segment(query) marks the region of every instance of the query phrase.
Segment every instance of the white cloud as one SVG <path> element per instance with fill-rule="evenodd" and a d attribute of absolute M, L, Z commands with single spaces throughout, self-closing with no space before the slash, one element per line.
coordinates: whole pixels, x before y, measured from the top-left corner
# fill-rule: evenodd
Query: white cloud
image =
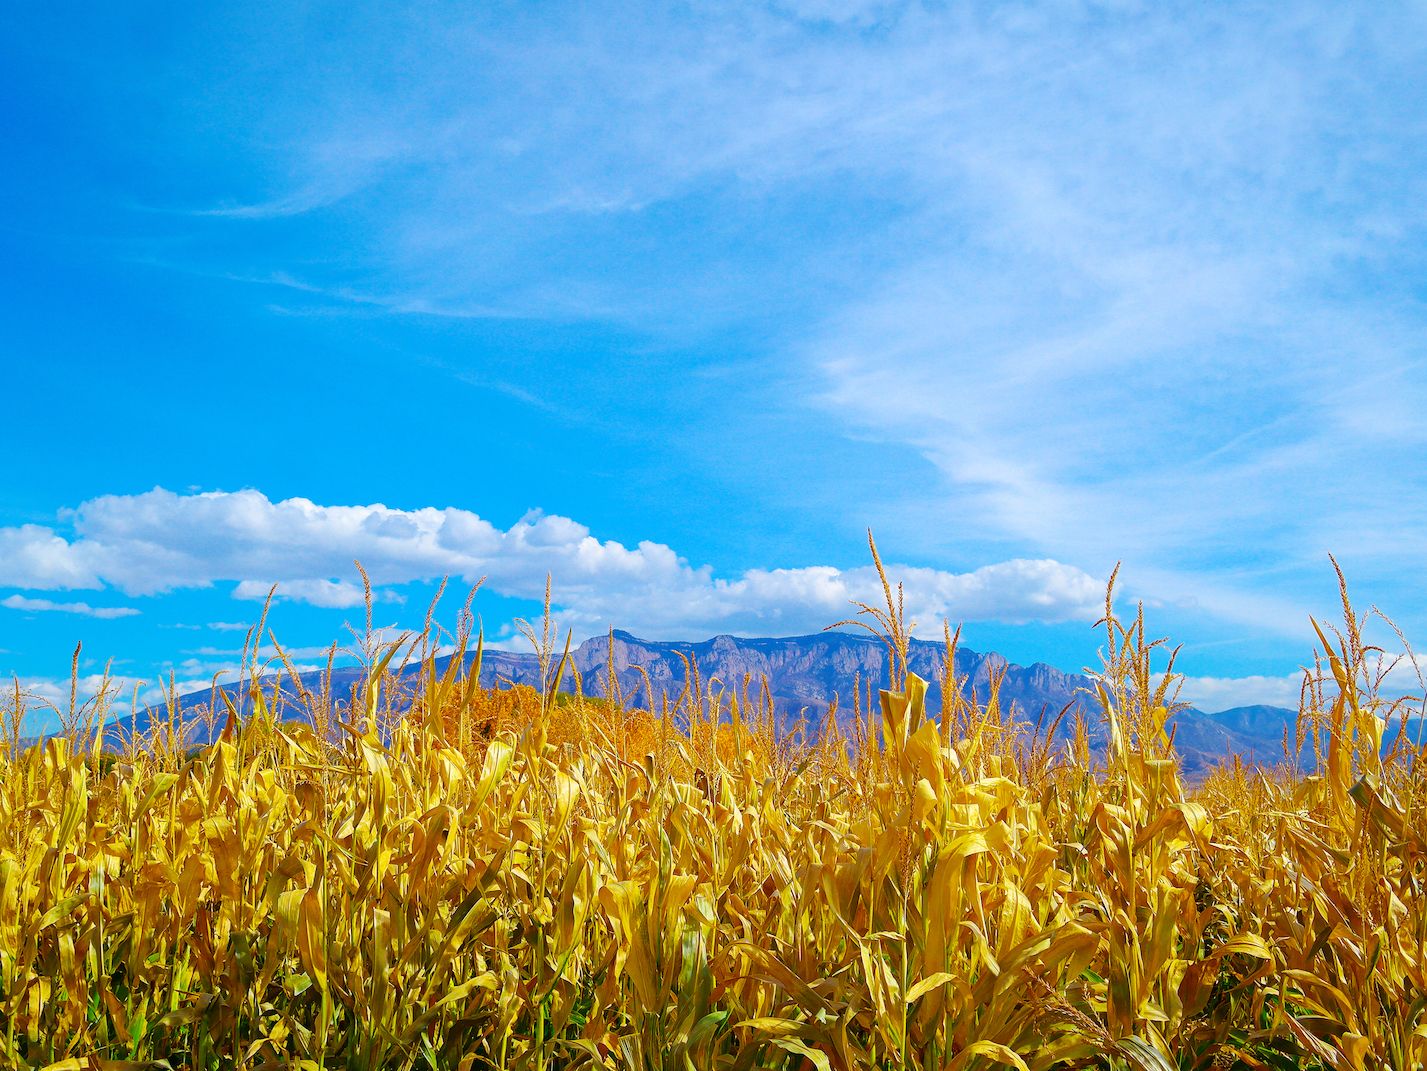
<path fill-rule="evenodd" d="M 293 45 L 277 34 L 232 63 L 230 92 L 265 89 L 260 116 L 237 111 L 225 143 L 261 146 L 224 182 L 204 248 L 229 251 L 244 264 L 192 252 L 192 268 L 287 291 L 327 312 L 611 319 L 685 343 L 710 325 L 736 324 L 770 340 L 757 357 L 797 419 L 919 451 L 942 479 L 891 502 L 879 532 L 921 556 L 983 561 L 1050 556 L 1099 571 L 1121 556 L 1192 587 L 1207 579 L 1249 619 L 1300 631 L 1302 607 L 1279 608 L 1323 570 L 1324 550 L 1352 553 L 1410 598 L 1427 528 L 1423 467 L 1400 461 L 1424 449 L 1420 284 L 1427 163 L 1417 88 L 1426 38 L 1421 5 L 1160 6 L 1137 4 L 912 5 L 851 0 L 782 0 L 514 17 L 481 9 L 347 20 L 293 64 L 286 86 L 269 86 L 267 67 Z M 100 566 L 34 532 L 11 538 L 58 584 L 95 587 Z M 535 357 L 479 369 L 481 381 L 522 390 Z M 424 59 L 398 86 L 381 75 L 392 51 Z M 263 221 L 265 262 L 255 265 L 242 219 Z M 289 580 L 340 582 L 346 572 L 303 570 Z M 0 583 L 16 558 L 0 543 Z M 289 231 L 294 214 L 324 210 Z"/>
<path fill-rule="evenodd" d="M 768 354 L 796 409 L 821 406 L 847 431 L 918 450 L 945 480 L 902 501 L 903 529 L 880 528 L 923 555 L 1055 557 L 1102 567 L 1123 555 L 1190 585 L 1211 576 L 1247 619 L 1267 619 L 1290 588 L 1284 568 L 1322 569 L 1324 550 L 1353 551 L 1402 584 L 1427 547 L 1422 466 L 1382 463 L 1424 448 L 1419 255 L 1427 177 L 1416 85 L 1423 62 L 1423 11 L 1320 4 L 1170 10 L 1149 5 L 910 5 L 792 0 L 519 20 L 441 14 L 379 25 L 380 39 L 429 61 L 397 88 L 371 73 L 386 57 L 361 19 L 324 46 L 344 55 L 263 109 L 264 176 L 286 175 L 288 185 L 218 208 L 229 215 L 280 217 L 318 207 L 344 212 L 329 258 L 347 267 L 324 280 L 303 230 L 300 255 L 278 251 L 261 278 L 333 305 L 407 313 L 609 318 L 686 336 L 711 323 L 748 322 L 751 307 L 776 325 Z M 94 578 L 84 559 L 52 566 L 77 587 Z M 677 231 L 646 230 L 658 206 L 677 206 Z M 955 527 L 922 523 L 922 510 L 957 516 Z M 1301 610 L 1277 616 L 1299 630 Z"/>
<path fill-rule="evenodd" d="M 1383 462 L 1425 448 L 1427 383 L 1420 374 L 1421 310 L 1413 298 L 1427 192 L 1420 116 L 1406 111 L 1405 86 L 1422 62 L 1419 12 L 1397 25 L 1341 10 L 1247 18 L 1121 11 L 1084 37 L 1089 12 L 1028 7 L 1015 19 L 978 21 L 940 69 L 917 64 L 949 47 L 933 30 L 894 96 L 925 103 L 894 111 L 898 125 L 878 127 L 904 151 L 885 152 L 924 199 L 911 211 L 910 240 L 799 344 L 804 365 L 823 381 L 822 405 L 873 438 L 920 451 L 946 479 L 934 508 L 956 510 L 960 545 L 1003 546 L 1097 563 L 1124 557 L 1188 588 L 1202 583 L 1241 603 L 1240 620 L 1268 618 L 1304 573 L 1325 573 L 1327 549 L 1379 564 L 1402 584 L 1427 547 L 1427 490 L 1421 466 Z M 884 87 L 878 60 L 862 54 L 836 102 L 841 117 Z M 1297 608 L 1278 627 L 1301 628 L 1305 613 Z"/>
<path fill-rule="evenodd" d="M 124 721 L 137 706 L 139 710 L 162 707 L 170 694 L 185 696 L 208 693 L 216 681 L 219 686 L 236 684 L 244 674 L 244 667 L 236 660 L 239 652 L 214 651 L 215 657 L 188 657 L 159 667 L 152 676 L 81 674 L 74 681 L 76 706 L 93 705 L 102 694 L 104 702 L 92 707 L 105 722 Z M 7 710 L 17 682 L 28 713 L 21 727 L 22 737 L 57 731 L 62 725 L 58 711 L 68 710 L 71 692 L 70 677 L 25 676 L 13 674 L 0 679 L 0 710 Z M 294 668 L 301 675 L 326 669 L 326 649 L 305 649 L 288 652 Z M 260 652 L 259 664 L 262 675 L 287 674 L 284 666 L 269 647 Z M 338 664 L 351 664 L 351 657 L 339 657 Z"/>
<path fill-rule="evenodd" d="M 287 598 L 326 608 L 348 608 L 364 604 L 364 590 L 359 584 L 316 577 L 316 579 L 295 579 L 273 583 L 265 581 L 245 580 L 239 583 L 232 593 L 234 598 L 258 601 L 266 600 L 270 592 L 278 599 Z"/>
<path fill-rule="evenodd" d="M 285 646 L 281 649 L 291 661 L 321 661 L 324 665 L 331 646 L 317 646 L 289 647 Z M 203 647 L 182 652 L 187 657 L 212 659 L 227 659 L 226 665 L 237 665 L 232 662 L 244 653 L 241 649 L 231 648 Z M 256 652 L 248 651 L 248 658 L 256 656 L 261 662 L 279 658 L 278 649 L 265 643 Z M 352 661 L 355 656 L 349 648 L 339 643 L 336 649 L 336 660 L 340 665 Z M 398 637 L 375 629 L 379 634 L 373 641 L 379 643 L 394 641 Z"/>
<path fill-rule="evenodd" d="M 77 707 L 90 703 L 89 711 L 97 721 L 111 723 L 118 718 L 121 725 L 134 709 L 136 698 L 139 711 L 163 705 L 169 693 L 170 681 L 166 673 L 160 682 L 122 676 L 106 678 L 101 674 L 82 674 L 74 682 Z M 19 684 L 26 711 L 20 734 L 26 737 L 57 731 L 63 726 L 59 711 L 67 711 L 70 699 L 71 678 L 15 676 L 10 680 Z M 210 689 L 213 676 L 200 673 L 181 676 L 176 671 L 171 683 L 175 694 L 184 696 Z M 103 701 L 93 706 L 102 693 Z M 0 704 L 9 697 L 0 695 Z M 234 679 L 228 675 L 223 681 Z"/>
<path fill-rule="evenodd" d="M 101 619 L 110 619 L 137 616 L 141 611 L 132 607 L 95 607 L 83 602 L 57 602 L 46 599 L 31 598 L 19 595 L 12 595 L 0 600 L 0 606 L 15 610 L 30 612 L 57 612 L 88 616 Z"/>
<path fill-rule="evenodd" d="M 166 688 L 170 671 L 182 681 L 200 681 L 203 688 L 211 687 L 216 675 L 219 685 L 234 685 L 243 675 L 243 666 L 235 660 L 235 656 L 212 658 L 187 657 L 165 666 L 159 676 L 158 696 L 162 697 L 162 688 Z M 276 673 L 286 673 L 286 668 L 274 651 L 266 650 L 258 656 L 259 673 L 264 677 Z M 293 667 L 299 674 L 325 670 L 325 662 L 303 661 L 288 653 Z M 185 684 L 179 691 L 180 695 L 188 694 L 198 689 Z M 349 663 L 351 659 L 344 659 L 344 664 Z M 325 658 L 326 651 L 320 653 Z"/>
<path fill-rule="evenodd" d="M 57 589 L 96 589 L 102 586 L 98 576 L 71 544 L 50 529 L 29 524 L 13 528 L 0 528 L 0 586 Z"/>
<path fill-rule="evenodd" d="M 1305 674 L 1301 671 L 1281 676 L 1255 675 L 1240 677 L 1186 676 L 1181 693 L 1181 699 L 1201 709 L 1212 712 L 1231 707 L 1260 704 L 1298 708 Z M 1413 706 L 1421 705 L 1424 689 L 1409 658 L 1382 655 L 1369 657 L 1365 667 L 1366 673 L 1377 686 L 1379 696 L 1390 703 L 1404 697 L 1414 701 Z M 1336 686 L 1330 677 L 1320 682 L 1325 694 L 1330 700 L 1336 693 Z M 1366 677 L 1358 683 L 1365 688 L 1370 681 Z"/>
<path fill-rule="evenodd" d="M 5 689 L 9 693 L 13 688 L 14 682 L 18 682 L 23 697 L 33 701 L 40 707 L 50 706 L 67 708 L 70 696 L 71 678 L 28 677 L 12 676 Z M 98 695 L 103 687 L 107 686 L 106 695 L 122 709 L 128 710 L 128 696 L 125 686 L 132 687 L 131 683 L 123 678 L 106 678 L 101 674 L 81 674 L 74 682 L 77 703 L 83 703 Z"/>
<path fill-rule="evenodd" d="M 94 576 L 130 594 L 144 595 L 235 580 L 238 598 L 264 598 L 275 576 L 281 594 L 323 606 L 350 607 L 362 602 L 352 559 L 361 560 L 378 588 L 451 575 L 470 582 L 487 575 L 492 591 L 529 600 L 542 598 L 547 574 L 553 574 L 558 607 L 566 620 L 594 632 L 613 625 L 657 635 L 721 632 L 788 634 L 816 630 L 850 613 L 849 600 L 881 601 L 880 582 L 871 566 L 843 570 L 828 566 L 748 571 L 735 578 L 716 577 L 709 566 L 692 566 L 667 545 L 644 541 L 633 547 L 595 538 L 586 527 L 569 518 L 532 513 L 505 530 L 464 509 L 394 509 L 383 506 L 323 506 L 301 498 L 274 502 L 255 490 L 179 495 L 158 488 L 137 496 L 104 496 L 66 513 L 76 532 L 71 541 L 50 533 L 59 557 L 93 564 Z M 1058 561 L 1016 559 L 959 574 L 924 568 L 898 570 L 907 583 L 908 613 L 928 627 L 940 620 L 1060 621 L 1093 619 L 1102 591 L 1101 581 Z M 54 581 L 52 572 L 12 578 L 35 588 Z"/>
<path fill-rule="evenodd" d="M 1298 707 L 1303 675 L 1299 673 L 1282 676 L 1270 676 L 1254 675 L 1236 678 L 1203 676 L 1185 678 L 1179 699 L 1202 710 L 1214 712 L 1238 706 L 1267 705 L 1294 708 Z"/>

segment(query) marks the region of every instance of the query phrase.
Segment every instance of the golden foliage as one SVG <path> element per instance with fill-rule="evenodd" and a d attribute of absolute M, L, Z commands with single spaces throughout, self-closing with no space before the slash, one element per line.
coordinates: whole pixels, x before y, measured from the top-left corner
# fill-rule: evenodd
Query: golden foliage
<path fill-rule="evenodd" d="M 1414 1068 L 1427 1062 L 1423 791 L 1416 750 L 1400 742 L 1382 758 L 1386 711 L 1364 671 L 1368 652 L 1350 608 L 1343 636 L 1319 632 L 1330 671 L 1306 693 L 1302 733 L 1324 759 L 1313 776 L 1230 767 L 1193 792 L 1181 781 L 1169 733 L 1171 673 L 1153 671 L 1142 616 L 1124 625 L 1106 607 L 1107 651 L 1097 699 L 1111 740 L 1104 762 L 1092 763 L 1083 727 L 1070 749 L 1052 747 L 1049 728 L 1027 739 L 994 694 L 974 705 L 951 689 L 939 720 L 927 715 L 924 682 L 907 672 L 900 595 L 889 587 L 882 619 L 896 688 L 855 707 L 848 739 L 833 718 L 819 734 L 779 736 L 767 700 L 696 676 L 678 702 L 659 711 L 559 691 L 568 662 L 534 629 L 544 688 L 480 688 L 466 615 L 447 664 L 423 636 L 412 673 L 396 672 L 415 644 L 368 645 L 366 677 L 349 697 L 304 694 L 305 721 L 278 717 L 285 693 L 252 675 L 243 712 L 228 701 L 216 743 L 185 750 L 177 710 L 159 731 L 116 755 L 103 748 L 97 713 L 71 704 L 69 734 L 20 749 L 18 690 L 0 770 L 0 1066 L 18 1068 L 559 1068 L 802 1069 L 1139 1067 Z"/>

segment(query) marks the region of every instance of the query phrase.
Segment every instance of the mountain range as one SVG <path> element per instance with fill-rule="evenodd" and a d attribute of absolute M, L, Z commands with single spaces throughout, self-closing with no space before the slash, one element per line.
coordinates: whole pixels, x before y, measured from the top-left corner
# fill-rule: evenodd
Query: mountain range
<path fill-rule="evenodd" d="M 846 726 L 852 717 L 854 680 L 880 688 L 887 682 L 886 646 L 869 635 L 835 632 L 788 638 L 746 638 L 722 635 L 698 642 L 649 641 L 617 631 L 586 640 L 570 652 L 585 695 L 606 696 L 611 655 L 619 692 L 627 703 L 647 707 L 652 689 L 654 706 L 676 701 L 686 686 L 688 665 L 696 666 L 705 696 L 710 689 L 740 696 L 746 683 L 755 698 L 765 681 L 780 724 L 787 728 L 803 717 L 815 728 L 822 724 L 834 696 L 839 700 L 838 719 Z M 1085 710 L 1092 748 L 1103 749 L 1106 734 L 1098 716 L 1091 678 L 1040 663 L 1021 667 L 1000 656 L 959 647 L 954 670 L 966 693 L 985 701 L 993 673 L 1001 672 L 1000 698 L 1004 708 L 1014 707 L 1022 719 L 1034 720 L 1044 712 L 1048 721 L 1067 706 Z M 1268 764 L 1281 760 L 1285 728 L 1291 731 L 1297 712 L 1287 708 L 1260 705 L 1238 707 L 1213 713 L 1187 708 L 1175 714 L 1176 744 L 1186 774 L 1196 778 L 1233 755 Z M 539 662 L 533 654 L 487 649 L 482 659 L 481 684 L 491 686 L 507 683 L 538 685 L 540 678 Z M 909 669 L 929 682 L 928 711 L 940 710 L 944 657 L 943 644 L 913 639 L 909 648 Z M 344 694 L 363 674 L 358 666 L 334 669 L 333 690 Z M 185 710 L 209 702 L 209 690 L 182 697 Z M 301 674 L 304 686 L 314 690 L 320 684 L 320 673 Z M 1068 738 L 1072 718 L 1064 719 L 1057 739 Z M 561 688 L 571 691 L 574 677 L 567 672 Z M 437 660 L 438 668 L 447 665 L 449 657 Z"/>

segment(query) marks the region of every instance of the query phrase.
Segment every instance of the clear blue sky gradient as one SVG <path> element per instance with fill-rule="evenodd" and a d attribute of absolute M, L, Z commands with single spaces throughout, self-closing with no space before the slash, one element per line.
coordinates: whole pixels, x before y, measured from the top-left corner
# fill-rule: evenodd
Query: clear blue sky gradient
<path fill-rule="evenodd" d="M 921 632 L 939 635 L 941 614 L 966 618 L 969 645 L 1075 670 L 1096 660 L 1092 591 L 1121 559 L 1124 597 L 1148 602 L 1152 626 L 1185 643 L 1186 697 L 1211 708 L 1288 697 L 1310 646 L 1309 616 L 1334 614 L 1333 551 L 1363 604 L 1377 603 L 1419 640 L 1427 623 L 1427 373 L 1427 12 L 1411 5 L 872 4 L 802 2 L 770 5 L 88 5 L 11 11 L 0 47 L 7 160 L 0 181 L 6 466 L 0 489 L 0 670 L 51 692 L 81 639 L 90 673 L 109 655 L 131 677 L 200 679 L 232 663 L 258 586 L 283 582 L 277 634 L 300 650 L 325 644 L 353 619 L 351 555 L 373 562 L 383 624 L 417 626 L 441 572 L 491 576 L 476 606 L 494 637 L 529 611 L 548 568 L 563 620 L 580 634 L 620 625 L 668 637 L 811 630 L 842 615 L 829 607 L 866 590 L 865 529 L 922 584 Z M 355 517 L 321 507 L 387 506 Z"/>

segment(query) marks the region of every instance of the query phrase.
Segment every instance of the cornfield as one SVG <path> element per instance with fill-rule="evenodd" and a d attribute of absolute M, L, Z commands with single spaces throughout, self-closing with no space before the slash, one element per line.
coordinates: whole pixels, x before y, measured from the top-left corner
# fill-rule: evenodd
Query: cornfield
<path fill-rule="evenodd" d="M 1092 705 L 1109 729 L 1107 753 L 1092 756 L 1082 724 L 1069 746 L 1019 724 L 993 700 L 944 689 L 944 710 L 926 710 L 926 684 L 904 668 L 908 626 L 890 584 L 885 605 L 859 615 L 887 641 L 889 688 L 805 733 L 784 731 L 749 683 L 701 681 L 658 710 L 649 702 L 586 698 L 572 685 L 548 626 L 529 630 L 542 659 L 545 689 L 479 687 L 480 648 L 467 611 L 454 632 L 367 646 L 365 680 L 349 695 L 307 693 L 282 661 L 244 673 L 245 704 L 218 692 L 206 714 L 217 738 L 190 746 L 178 713 L 122 747 L 103 729 L 103 696 L 65 711 L 67 731 L 36 744 L 21 745 L 25 698 L 17 687 L 7 709 L 8 745 L 0 753 L 0 1067 L 80 1068 L 608 1069 L 693 1071 L 1018 1068 L 1369 1068 L 1427 1067 L 1427 780 L 1409 743 L 1388 736 L 1402 709 L 1376 694 L 1360 617 L 1319 632 L 1318 671 L 1307 676 L 1297 742 L 1319 757 L 1314 771 L 1227 766 L 1201 786 L 1187 785 L 1167 729 L 1175 708 L 1173 662 L 1149 639 L 1141 613 L 1125 621 L 1108 597 L 1103 664 Z M 302 717 L 289 716 L 293 683 Z"/>

